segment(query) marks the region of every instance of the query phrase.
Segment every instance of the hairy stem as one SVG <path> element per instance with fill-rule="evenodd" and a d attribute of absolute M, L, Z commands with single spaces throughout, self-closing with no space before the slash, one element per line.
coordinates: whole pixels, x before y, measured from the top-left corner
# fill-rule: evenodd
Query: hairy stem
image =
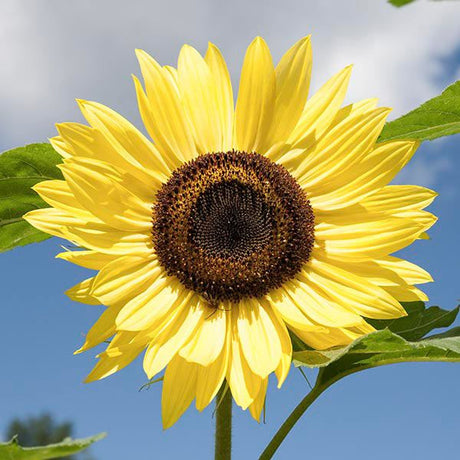
<path fill-rule="evenodd" d="M 231 460 L 232 426 L 232 396 L 230 390 L 223 384 L 216 399 L 216 418 L 215 441 L 215 460 Z"/>

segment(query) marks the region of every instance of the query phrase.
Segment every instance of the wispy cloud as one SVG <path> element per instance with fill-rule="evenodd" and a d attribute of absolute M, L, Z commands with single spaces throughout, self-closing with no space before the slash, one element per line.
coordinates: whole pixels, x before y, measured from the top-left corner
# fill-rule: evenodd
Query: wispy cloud
<path fill-rule="evenodd" d="M 459 4 L 452 2 L 417 2 L 405 9 L 396 9 L 382 0 L 343 1 L 339 0 L 301 2 L 290 0 L 281 3 L 277 0 L 199 0 L 192 2 L 185 0 L 170 0 L 166 2 L 101 0 L 29 2 L 25 0 L 3 0 L 0 7 L 0 56 L 2 64 L 0 75 L 0 146 L 6 148 L 54 135 L 54 122 L 81 119 L 74 102 L 75 97 L 97 100 L 113 107 L 135 122 L 139 122 L 129 73 L 139 73 L 133 50 L 137 47 L 145 48 L 163 63 L 175 64 L 181 43 L 190 43 L 205 52 L 208 39 L 214 42 L 224 51 L 236 84 L 246 45 L 259 33 L 267 39 L 276 59 L 296 40 L 309 33 L 313 33 L 314 55 L 313 89 L 317 88 L 326 78 L 351 62 L 355 64 L 348 100 L 379 96 L 381 104 L 394 107 L 393 116 L 404 113 L 442 90 L 443 60 L 460 47 L 460 30 L 458 26 Z M 415 166 L 417 176 L 431 183 L 436 172 L 448 167 L 443 159 L 430 162 L 430 171 L 423 172 L 423 166 Z"/>

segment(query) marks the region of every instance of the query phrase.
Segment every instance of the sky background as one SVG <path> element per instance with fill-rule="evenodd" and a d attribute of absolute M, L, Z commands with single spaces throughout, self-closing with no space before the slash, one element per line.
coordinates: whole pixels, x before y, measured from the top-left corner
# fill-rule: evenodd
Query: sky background
<path fill-rule="evenodd" d="M 83 121 L 74 101 L 75 97 L 99 101 L 117 110 L 140 127 L 130 73 L 139 73 L 133 49 L 143 48 L 164 64 L 175 64 L 182 43 L 189 43 L 204 53 L 209 39 L 220 47 L 228 61 L 235 85 L 247 45 L 258 34 L 267 40 L 275 60 L 300 37 L 312 33 L 314 63 L 311 93 L 333 73 L 350 63 L 355 64 L 347 102 L 378 96 L 382 105 L 394 107 L 393 117 L 404 113 L 441 92 L 444 87 L 460 78 L 460 1 L 426 2 L 422 0 L 397 10 L 383 0 L 254 1 L 226 0 L 117 1 L 113 0 L 41 1 L 2 0 L 0 4 L 0 151 L 55 136 L 54 122 Z M 212 407 L 199 414 L 192 408 L 172 429 L 162 432 L 160 413 L 160 383 L 142 392 L 137 391 L 146 379 L 139 359 L 118 374 L 98 383 L 82 384 L 82 380 L 95 363 L 93 350 L 76 357 L 71 353 L 83 343 L 83 336 L 100 313 L 100 307 L 78 304 L 65 297 L 64 291 L 89 275 L 86 270 L 53 258 L 62 242 L 54 238 L 42 243 L 16 249 L 0 256 L 2 287 L 0 349 L 0 437 L 10 419 L 51 411 L 58 420 L 73 420 L 77 437 L 108 431 L 108 437 L 90 449 L 97 460 L 211 458 L 213 450 Z M 382 367 L 347 377 L 326 391 L 301 420 L 279 450 L 276 458 L 365 459 L 454 459 L 458 456 L 460 366 L 440 363 L 412 364 Z M 460 297 L 458 259 L 460 136 L 424 144 L 396 182 L 418 184 L 436 189 L 440 194 L 430 210 L 440 217 L 428 241 L 419 241 L 400 254 L 430 270 L 436 282 L 426 287 L 431 304 L 453 309 Z M 271 383 L 268 393 L 266 424 L 257 425 L 247 413 L 235 408 L 234 459 L 255 459 L 308 389 L 299 371 L 293 368 L 281 391 Z"/>

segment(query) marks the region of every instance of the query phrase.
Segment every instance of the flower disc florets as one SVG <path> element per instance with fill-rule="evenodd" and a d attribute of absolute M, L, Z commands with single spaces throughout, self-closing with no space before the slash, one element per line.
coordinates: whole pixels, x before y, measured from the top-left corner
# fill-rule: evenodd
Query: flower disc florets
<path fill-rule="evenodd" d="M 158 192 L 153 211 L 153 243 L 160 262 L 170 276 L 175 276 L 187 287 L 214 301 L 238 301 L 244 298 L 262 296 L 296 275 L 310 256 L 314 239 L 314 216 L 307 197 L 296 181 L 285 168 L 256 153 L 230 151 L 203 155 L 177 169 Z"/>

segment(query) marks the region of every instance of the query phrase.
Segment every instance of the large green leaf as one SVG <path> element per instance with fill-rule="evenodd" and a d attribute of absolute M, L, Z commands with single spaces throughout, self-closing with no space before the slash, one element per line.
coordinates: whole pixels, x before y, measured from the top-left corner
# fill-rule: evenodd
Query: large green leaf
<path fill-rule="evenodd" d="M 460 328 L 455 328 L 454 330 L 418 341 L 409 342 L 387 329 L 381 330 L 367 335 L 353 342 L 350 346 L 339 349 L 324 351 L 308 350 L 294 353 L 294 361 L 297 366 L 322 367 L 315 386 L 326 387 L 347 375 L 363 370 L 388 364 L 407 362 L 460 362 Z"/>
<path fill-rule="evenodd" d="M 62 179 L 62 175 L 56 165 L 61 163 L 61 158 L 53 149 L 50 144 L 43 143 L 39 144 L 32 144 L 7 151 L 0 155 L 0 252 L 6 251 L 16 247 L 44 240 L 50 236 L 29 225 L 26 221 L 22 219 L 22 215 L 31 210 L 46 207 L 48 205 L 30 188 L 37 183 L 49 179 Z"/>
<path fill-rule="evenodd" d="M 454 322 L 458 314 L 460 306 L 452 310 L 444 310 L 436 306 L 433 306 L 426 309 L 424 302 L 407 302 L 402 304 L 409 316 L 396 319 L 388 320 L 377 320 L 367 319 L 368 322 L 377 329 L 382 329 L 387 328 L 407 340 L 417 340 L 423 337 L 435 328 L 448 327 Z"/>
<path fill-rule="evenodd" d="M 85 449 L 95 442 L 105 437 L 105 432 L 91 437 L 73 440 L 73 439 L 68 438 L 61 442 L 56 444 L 51 444 L 46 446 L 34 447 L 21 447 L 15 437 L 7 443 L 0 443 L 0 460 L 41 460 L 65 457 L 79 452 Z"/>
<path fill-rule="evenodd" d="M 386 141 L 396 139 L 405 139 L 432 140 L 444 136 L 452 135 L 460 132 L 460 81 L 458 81 L 445 89 L 441 95 L 429 100 L 416 109 L 401 117 L 386 124 L 378 141 Z"/>

